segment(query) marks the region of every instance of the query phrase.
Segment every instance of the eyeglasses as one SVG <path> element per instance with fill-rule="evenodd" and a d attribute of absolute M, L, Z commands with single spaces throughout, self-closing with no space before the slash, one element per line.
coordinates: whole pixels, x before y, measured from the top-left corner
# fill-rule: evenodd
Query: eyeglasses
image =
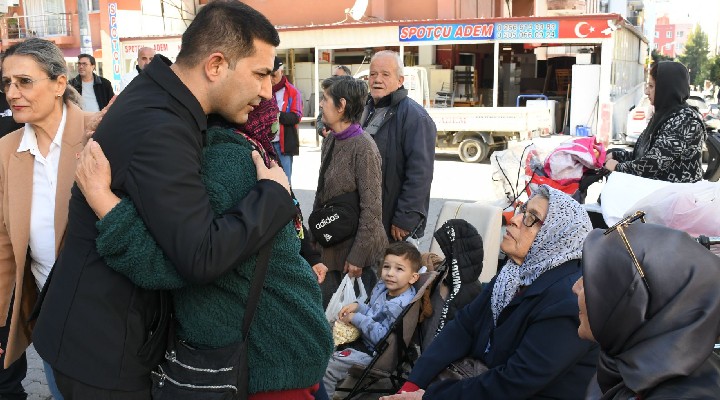
<path fill-rule="evenodd" d="M 515 215 L 522 213 L 523 215 L 522 221 L 523 225 L 527 227 L 531 227 L 537 223 L 541 226 L 543 225 L 544 221 L 540 219 L 537 215 L 527 210 L 527 203 L 524 203 L 516 209 Z"/>
<path fill-rule="evenodd" d="M 625 246 L 633 261 L 635 267 L 648 291 L 650 295 L 650 290 L 649 285 L 646 279 L 644 271 L 632 248 L 624 231 L 624 228 L 638 220 L 645 224 L 645 212 L 641 211 L 636 211 L 635 213 L 623 219 L 605 231 L 603 235 L 607 235 L 613 231 L 617 231 L 621 237 Z"/>
<path fill-rule="evenodd" d="M 37 79 L 34 79 L 26 77 L 20 77 L 15 83 L 10 79 L 2 79 L 1 83 L 0 88 L 3 93 L 7 93 L 9 90 L 11 85 L 15 85 L 16 88 L 20 91 L 28 91 L 32 89 L 35 82 L 46 80 L 50 80 L 50 77 Z"/>

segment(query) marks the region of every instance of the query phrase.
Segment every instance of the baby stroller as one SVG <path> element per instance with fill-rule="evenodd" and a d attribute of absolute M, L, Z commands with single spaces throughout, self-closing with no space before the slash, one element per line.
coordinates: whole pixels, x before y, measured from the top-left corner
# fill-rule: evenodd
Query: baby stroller
<path fill-rule="evenodd" d="M 522 203 L 528 197 L 537 186 L 545 184 L 568 194 L 580 202 L 584 203 L 590 185 L 602 179 L 608 172 L 602 169 L 606 153 L 603 145 L 595 142 L 594 137 L 583 137 L 561 143 L 545 157 L 533 143 L 519 149 L 496 152 L 491 156 L 491 163 L 494 167 L 493 180 L 497 195 L 505 201 L 503 215 L 506 222 L 513 216 L 514 208 Z"/>

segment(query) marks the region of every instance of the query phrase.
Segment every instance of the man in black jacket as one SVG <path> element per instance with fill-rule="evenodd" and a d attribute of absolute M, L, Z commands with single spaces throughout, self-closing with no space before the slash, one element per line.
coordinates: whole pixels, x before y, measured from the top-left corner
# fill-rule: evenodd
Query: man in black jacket
<path fill-rule="evenodd" d="M 373 56 L 370 63 L 370 73 L 369 77 L 370 95 L 361 120 L 365 131 L 372 135 L 378 147 L 382 160 L 382 217 L 384 226 L 390 240 L 403 240 L 414 233 L 416 238 L 423 236 L 429 205 L 430 191 L 433 175 L 436 136 L 437 132 L 435 124 L 423 107 L 407 96 L 408 92 L 404 87 L 403 63 L 398 53 L 391 51 L 380 51 Z"/>
<path fill-rule="evenodd" d="M 88 54 L 80 54 L 78 57 L 78 68 L 79 74 L 68 82 L 79 92 L 83 99 L 83 110 L 92 112 L 101 110 L 107 105 L 114 95 L 114 92 L 110 81 L 95 74 L 96 62 L 95 58 Z"/>
<path fill-rule="evenodd" d="M 207 126 L 207 114 L 217 114 L 234 123 L 245 123 L 249 112 L 263 99 L 271 98 L 270 77 L 279 36 L 272 24 L 261 14 L 240 2 L 216 1 L 203 6 L 183 35 L 181 50 L 174 65 L 158 54 L 137 79 L 142 83 L 127 88 L 108 111 L 94 135 L 112 165 L 111 187 L 118 196 L 130 198 L 151 234 L 184 279 L 193 285 L 211 282 L 254 254 L 295 216 L 297 212 L 290 195 L 287 179 L 280 167 L 265 168 L 258 154 L 256 158 L 258 184 L 244 199 L 221 215 L 214 215 L 200 175 L 203 137 Z M 42 295 L 42 304 L 33 337 L 35 346 L 41 357 L 53 367 L 59 388 L 67 399 L 150 399 L 150 373 L 164 355 L 169 315 L 168 298 L 164 293 L 142 289 L 108 267 L 95 249 L 97 219 L 79 189 L 75 186 L 70 200 L 68 225 L 63 248 Z"/>

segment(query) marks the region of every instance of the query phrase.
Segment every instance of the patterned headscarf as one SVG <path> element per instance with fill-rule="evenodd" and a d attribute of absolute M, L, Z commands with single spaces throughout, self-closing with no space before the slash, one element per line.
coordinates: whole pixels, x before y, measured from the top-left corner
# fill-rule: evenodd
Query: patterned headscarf
<path fill-rule="evenodd" d="M 230 129 L 246 138 L 263 159 L 266 166 L 270 167 L 270 160 L 278 161 L 278 157 L 270 140 L 277 134 L 279 127 L 279 123 L 278 119 L 279 109 L 274 98 L 266 100 L 263 100 L 249 113 L 247 123 L 240 125 L 234 125 L 227 122 L 218 117 L 214 117 L 209 124 L 218 124 Z M 290 192 L 297 210 L 297 213 L 294 219 L 294 224 L 297 234 L 300 239 L 304 239 L 303 222 L 303 218 L 299 203 L 293 191 Z"/>
<path fill-rule="evenodd" d="M 262 149 L 261 156 L 263 156 L 265 163 L 269 166 L 270 159 L 278 159 L 271 142 L 278 130 L 279 124 L 278 119 L 279 109 L 274 98 L 263 101 L 249 113 L 247 123 L 238 126 L 238 130 L 254 141 Z"/>
<path fill-rule="evenodd" d="M 583 244 L 587 235 L 592 229 L 591 222 L 587 213 L 581 204 L 563 192 L 543 184 L 532 197 L 536 196 L 538 192 L 545 192 L 549 200 L 548 213 L 540 230 L 537 234 L 522 264 L 518 265 L 513 260 L 508 260 L 496 279 L 493 289 L 491 304 L 495 324 L 503 309 L 510 303 L 517 293 L 519 288 L 529 286 L 543 273 L 570 260 L 581 258 Z"/>

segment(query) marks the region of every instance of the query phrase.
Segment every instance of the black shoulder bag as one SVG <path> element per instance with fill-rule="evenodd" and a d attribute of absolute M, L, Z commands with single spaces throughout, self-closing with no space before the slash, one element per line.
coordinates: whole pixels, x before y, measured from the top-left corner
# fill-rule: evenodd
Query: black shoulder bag
<path fill-rule="evenodd" d="M 259 302 L 267 271 L 272 242 L 264 246 L 258 254 L 255 271 L 247 302 L 242 328 L 242 341 L 225 347 L 213 349 L 197 349 L 178 339 L 174 333 L 174 329 L 170 329 L 170 337 L 164 359 L 151 374 L 152 382 L 152 399 L 157 400 L 246 400 L 249 396 L 248 369 L 248 335 Z"/>
<path fill-rule="evenodd" d="M 331 247 L 354 236 L 358 227 L 360 210 L 359 199 L 359 195 L 357 191 L 341 194 L 330 199 L 319 208 L 313 211 L 310 215 L 308 221 L 310 230 L 316 242 L 323 247 Z M 323 193 L 325 180 L 324 175 L 330 163 L 335 142 L 337 139 L 333 137 L 328 149 L 327 155 L 322 161 L 319 175 L 317 193 Z"/>

